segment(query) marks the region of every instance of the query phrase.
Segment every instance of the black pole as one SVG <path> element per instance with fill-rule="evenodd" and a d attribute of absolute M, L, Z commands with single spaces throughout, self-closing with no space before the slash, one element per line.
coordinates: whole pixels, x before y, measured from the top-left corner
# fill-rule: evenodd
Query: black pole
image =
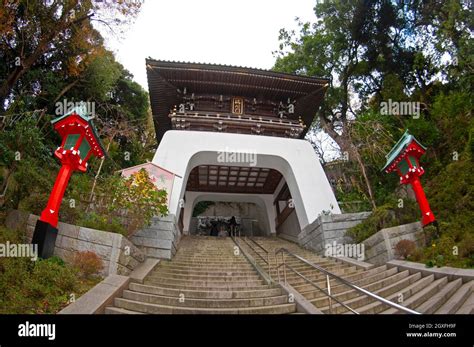
<path fill-rule="evenodd" d="M 53 256 L 54 252 L 55 244 L 57 237 L 58 229 L 46 222 L 38 220 L 36 224 L 35 229 L 32 240 L 32 244 L 38 244 L 38 254 L 40 258 L 46 259 Z"/>

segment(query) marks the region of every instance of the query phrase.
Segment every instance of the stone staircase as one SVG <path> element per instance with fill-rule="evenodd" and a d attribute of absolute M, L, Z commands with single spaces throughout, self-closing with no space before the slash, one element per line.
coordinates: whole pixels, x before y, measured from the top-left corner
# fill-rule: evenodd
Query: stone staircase
<path fill-rule="evenodd" d="M 268 265 L 261 258 L 269 259 L 271 265 L 270 270 L 271 277 L 275 280 L 283 280 L 283 271 L 277 272 L 276 265 L 281 263 L 281 254 L 275 258 L 275 251 L 283 247 L 296 254 L 330 271 L 356 285 L 391 301 L 425 314 L 469 314 L 474 313 L 474 280 L 463 283 L 461 278 L 449 280 L 447 276 L 422 275 L 422 273 L 405 270 L 385 265 L 366 269 L 334 259 L 322 257 L 293 243 L 275 237 L 271 238 L 260 238 L 256 237 L 252 239 L 263 247 L 268 253 L 251 242 L 247 243 L 240 241 L 241 246 L 249 251 L 261 267 L 267 271 Z M 330 279 L 331 292 L 336 298 L 361 314 L 374 314 L 381 313 L 385 314 L 400 313 L 398 310 L 359 292 L 334 279 Z M 352 313 L 345 307 L 333 301 L 331 311 L 329 305 L 329 298 L 306 281 L 291 271 L 287 270 L 286 275 L 287 282 L 323 313 Z M 293 257 L 286 255 L 285 262 L 324 289 L 326 288 L 326 276 L 308 265 Z M 255 254 L 259 253 L 261 257 Z"/>
<path fill-rule="evenodd" d="M 389 300 L 423 313 L 450 314 L 456 313 L 467 314 L 474 313 L 474 281 L 463 282 L 461 278 L 454 279 L 432 274 L 423 275 L 420 271 L 411 271 L 387 265 L 369 268 L 332 258 L 322 257 L 291 242 L 275 237 L 256 237 L 252 239 L 267 252 L 249 240 L 238 240 L 242 249 L 252 256 L 261 268 L 270 275 L 275 284 L 268 284 L 241 252 L 235 254 L 236 246 L 230 238 L 194 236 L 184 236 L 180 242 L 178 251 L 172 260 L 162 260 L 148 275 L 142 283 L 131 283 L 120 298 L 115 298 L 113 306 L 107 307 L 105 313 L 112 314 L 280 314 L 296 313 L 296 304 L 289 301 L 289 295 L 276 283 L 284 282 L 284 272 L 275 270 L 281 262 L 281 254 L 275 257 L 275 251 L 283 247 L 362 288 Z M 336 298 L 361 314 L 384 314 L 399 313 L 398 310 L 353 289 L 334 279 L 330 279 L 331 293 Z M 328 297 L 305 280 L 287 269 L 286 280 L 291 286 L 322 313 L 344 314 L 352 312 L 333 300 L 331 309 Z M 293 257 L 285 255 L 286 263 L 322 288 L 326 289 L 326 276 L 312 267 Z M 269 259 L 270 268 L 266 262 L 262 259 Z"/>
<path fill-rule="evenodd" d="M 115 298 L 113 306 L 106 308 L 105 313 L 112 314 L 135 314 L 139 313 L 152 314 L 287 314 L 296 312 L 296 304 L 288 302 L 288 295 L 277 285 L 270 285 L 265 282 L 245 257 L 241 253 L 235 254 L 236 247 L 233 241 L 229 238 L 204 237 L 200 236 L 184 236 L 180 242 L 178 251 L 171 261 L 162 260 L 145 279 L 143 283 L 131 283 L 120 298 Z"/>

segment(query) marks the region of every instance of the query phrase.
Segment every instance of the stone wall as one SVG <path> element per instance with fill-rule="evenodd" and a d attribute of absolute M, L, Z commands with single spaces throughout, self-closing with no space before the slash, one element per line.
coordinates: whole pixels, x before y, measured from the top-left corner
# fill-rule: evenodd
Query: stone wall
<path fill-rule="evenodd" d="M 54 254 L 60 257 L 67 262 L 71 261 L 74 252 L 83 251 L 91 251 L 97 254 L 101 258 L 103 265 L 101 275 L 105 276 L 113 274 L 124 275 L 128 275 L 140 264 L 145 260 L 145 255 L 125 237 L 120 234 L 108 232 L 82 227 L 60 222 L 58 225 L 58 234 L 55 246 Z M 6 224 L 9 228 L 18 230 L 26 228 L 27 242 L 31 242 L 38 216 L 20 211 L 11 211 L 7 217 Z"/>
<path fill-rule="evenodd" d="M 406 224 L 394 227 L 382 229 L 361 243 L 365 246 L 365 261 L 377 265 L 384 264 L 389 261 L 396 258 L 394 251 L 396 244 L 403 239 L 414 241 L 419 245 L 421 245 L 423 241 L 423 230 L 420 222 L 416 222 L 414 223 Z"/>
<path fill-rule="evenodd" d="M 139 231 L 130 238 L 134 245 L 138 247 L 147 257 L 163 259 L 171 259 L 177 251 L 178 244 L 181 237 L 181 233 L 178 228 L 173 214 L 165 217 L 154 217 L 151 222 L 151 226 Z"/>
<path fill-rule="evenodd" d="M 298 235 L 298 242 L 300 246 L 314 251 L 319 254 L 323 255 L 325 250 L 325 245 L 335 242 L 339 244 L 348 243 L 353 243 L 350 237 L 346 236 L 346 230 L 360 223 L 368 217 L 371 212 L 362 212 L 360 213 L 337 214 L 321 215 L 313 222 L 305 227 Z"/>

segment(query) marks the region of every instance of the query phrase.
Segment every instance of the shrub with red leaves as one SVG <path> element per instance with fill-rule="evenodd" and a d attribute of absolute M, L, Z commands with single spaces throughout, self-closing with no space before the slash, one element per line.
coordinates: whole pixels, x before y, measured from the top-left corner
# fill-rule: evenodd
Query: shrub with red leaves
<path fill-rule="evenodd" d="M 399 258 L 403 259 L 407 259 L 408 256 L 413 255 L 416 249 L 416 244 L 414 241 L 403 239 L 398 242 L 395 246 L 395 255 Z"/>
<path fill-rule="evenodd" d="M 87 278 L 98 274 L 103 267 L 103 263 L 99 256 L 95 253 L 91 251 L 84 251 L 80 252 L 75 252 L 72 259 L 72 264 L 79 272 L 82 277 Z"/>

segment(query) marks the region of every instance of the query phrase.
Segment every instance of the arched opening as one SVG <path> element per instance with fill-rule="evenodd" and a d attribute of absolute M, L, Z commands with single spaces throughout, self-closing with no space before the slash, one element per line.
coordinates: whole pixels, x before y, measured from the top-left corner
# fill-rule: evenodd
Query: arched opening
<path fill-rule="evenodd" d="M 264 204 L 267 212 L 268 226 L 270 233 L 276 233 L 283 222 L 292 216 L 292 226 L 294 237 L 307 225 L 316 219 L 322 211 L 329 210 L 335 213 L 340 213 L 335 197 L 322 168 L 310 144 L 303 140 L 236 134 L 186 132 L 186 146 L 182 144 L 181 131 L 167 131 L 152 162 L 175 173 L 179 176 L 174 183 L 170 203 L 170 211 L 182 222 L 185 233 L 189 232 L 189 226 L 196 199 L 201 196 L 212 195 L 221 201 L 235 201 L 243 196 L 250 202 Z M 253 155 L 246 160 L 234 161 L 231 157 L 222 159 L 223 151 L 230 153 L 249 153 Z"/>
<path fill-rule="evenodd" d="M 271 195 L 266 196 L 255 194 L 225 193 L 199 192 L 194 192 L 188 191 L 186 194 L 186 201 L 184 209 L 184 220 L 185 232 L 192 234 L 205 234 L 209 227 L 204 229 L 198 224 L 201 222 L 205 223 L 214 221 L 218 222 L 227 231 L 229 231 L 229 222 L 232 216 L 237 219 L 238 227 L 242 235 L 253 236 L 268 236 L 275 233 L 275 216 L 274 209 L 271 203 Z M 212 202 L 205 209 L 195 210 L 203 202 Z"/>

